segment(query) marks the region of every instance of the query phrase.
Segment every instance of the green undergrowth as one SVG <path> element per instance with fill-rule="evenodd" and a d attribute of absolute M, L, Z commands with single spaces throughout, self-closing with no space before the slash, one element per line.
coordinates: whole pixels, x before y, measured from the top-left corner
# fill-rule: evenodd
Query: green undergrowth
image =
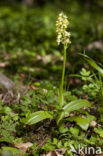
<path fill-rule="evenodd" d="M 52 150 L 59 149 L 66 149 L 65 156 L 74 155 L 74 153 L 70 152 L 71 146 L 78 150 L 78 145 L 85 147 L 99 147 L 103 148 L 103 73 L 103 64 L 102 66 L 103 59 L 102 50 L 94 48 L 90 51 L 86 50 L 88 45 L 96 41 L 102 40 L 103 33 L 101 16 L 102 18 L 102 10 L 96 6 L 96 12 L 94 8 L 89 9 L 80 5 L 77 1 L 65 2 L 65 7 L 59 2 L 55 2 L 55 7 L 50 2 L 41 7 L 28 8 L 22 5 L 6 6 L 0 6 L 0 72 L 6 75 L 10 78 L 17 84 L 18 88 L 14 94 L 7 94 L 0 89 L 0 149 L 0 154 L 5 154 L 17 156 L 28 156 L 30 155 L 37 156 L 41 154 L 47 153 Z M 63 108 L 59 108 L 59 88 L 61 72 L 61 65 L 63 60 L 61 51 L 62 47 L 63 46 L 57 47 L 56 42 L 55 23 L 58 13 L 62 10 L 69 16 L 70 24 L 69 30 L 71 33 L 71 38 L 72 44 L 67 52 L 66 74 L 64 82 L 64 90 L 63 94 L 64 98 L 64 104 Z M 17 147 L 16 149 L 16 144 L 22 142 L 26 143 L 30 141 L 33 145 L 25 153 Z M 40 112 L 35 115 L 39 115 L 40 119 L 40 123 L 37 123 L 38 121 L 31 120 L 32 114 L 38 111 Z M 66 112 L 66 105 L 72 106 L 75 102 L 78 104 L 80 109 L 77 110 L 76 107 Z M 81 99 L 85 100 L 85 107 L 81 108 L 83 102 Z M 44 120 L 41 121 L 41 113 Z M 44 116 L 46 111 L 46 117 Z M 1 98 L 2 93 L 3 98 Z M 45 118 L 49 116 L 49 118 Z"/>

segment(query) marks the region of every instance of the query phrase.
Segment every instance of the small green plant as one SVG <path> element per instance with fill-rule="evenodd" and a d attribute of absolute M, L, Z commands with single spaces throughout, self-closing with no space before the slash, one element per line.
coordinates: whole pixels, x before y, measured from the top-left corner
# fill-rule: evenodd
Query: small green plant
<path fill-rule="evenodd" d="M 87 70 L 84 68 L 81 69 L 80 74 L 81 75 L 74 74 L 70 75 L 76 77 L 80 77 L 83 82 L 82 90 L 81 94 L 85 94 L 84 93 L 88 95 L 88 98 L 92 100 L 97 98 L 98 96 L 98 98 L 102 103 L 103 97 L 103 80 L 102 82 L 103 76 L 103 69 L 98 65 L 97 64 L 94 60 L 87 56 L 88 55 L 81 54 L 88 64 L 93 67 L 96 71 L 95 73 L 94 70 Z M 78 95 L 78 90 L 76 89 L 75 89 L 77 93 Z"/>
<path fill-rule="evenodd" d="M 19 118 L 18 114 L 12 112 L 12 109 L 10 107 L 4 106 L 6 107 L 1 107 L 0 111 L 0 115 L 3 115 L 1 116 L 0 127 L 0 133 L 1 137 L 0 138 L 0 142 L 4 141 L 7 142 L 14 142 L 16 138 L 15 139 L 16 129 L 19 123 L 19 121 L 18 123 Z"/>
<path fill-rule="evenodd" d="M 83 82 L 84 80 L 84 84 L 82 88 L 83 92 L 83 94 L 86 93 L 90 99 L 94 99 L 98 96 L 100 89 L 98 84 L 95 78 L 95 75 L 93 74 L 88 70 L 88 71 L 84 68 L 83 67 L 80 73 L 80 75 Z"/>
<path fill-rule="evenodd" d="M 39 122 L 47 118 L 50 118 L 55 120 L 58 126 L 62 123 L 64 118 L 68 116 L 71 111 L 74 111 L 79 109 L 85 106 L 85 107 L 89 107 L 90 105 L 90 103 L 86 100 L 82 99 L 70 101 L 69 103 L 64 102 L 63 99 L 63 92 L 64 83 L 65 71 L 66 55 L 66 51 L 68 47 L 68 44 L 70 44 L 70 33 L 66 31 L 67 27 L 69 23 L 67 16 L 63 13 L 60 13 L 58 17 L 57 23 L 56 24 L 57 40 L 58 45 L 60 45 L 60 43 L 62 43 L 64 48 L 63 52 L 64 56 L 62 72 L 62 77 L 60 87 L 60 92 L 59 96 L 60 100 L 59 105 L 57 108 L 52 111 L 39 111 L 32 113 L 26 114 L 26 118 L 22 119 L 22 122 L 26 124 L 31 125 Z"/>
<path fill-rule="evenodd" d="M 97 64 L 95 61 L 86 55 L 83 55 L 84 58 L 90 66 L 94 68 L 97 72 L 96 75 L 93 71 L 93 74 L 90 80 L 89 78 L 90 83 L 91 81 L 90 87 L 92 90 L 92 92 L 95 88 L 95 93 L 98 93 L 98 96 L 102 103 L 103 103 L 102 100 L 103 102 L 103 80 L 102 82 L 103 76 L 103 69 L 98 65 Z"/>

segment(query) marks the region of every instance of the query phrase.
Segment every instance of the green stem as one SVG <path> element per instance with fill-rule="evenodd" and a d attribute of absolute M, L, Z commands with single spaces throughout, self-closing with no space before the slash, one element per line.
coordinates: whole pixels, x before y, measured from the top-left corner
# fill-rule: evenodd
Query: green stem
<path fill-rule="evenodd" d="M 64 81 L 65 71 L 66 57 L 66 45 L 64 43 L 64 52 L 63 61 L 62 74 L 62 78 L 60 88 L 60 108 L 62 108 L 63 104 L 63 91 Z"/>

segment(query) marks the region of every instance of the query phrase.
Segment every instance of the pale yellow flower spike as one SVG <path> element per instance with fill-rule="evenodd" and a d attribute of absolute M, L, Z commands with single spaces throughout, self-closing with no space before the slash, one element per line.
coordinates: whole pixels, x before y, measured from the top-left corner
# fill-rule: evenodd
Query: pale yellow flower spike
<path fill-rule="evenodd" d="M 57 39 L 57 44 L 60 45 L 60 43 L 65 44 L 67 45 L 71 43 L 70 38 L 70 34 L 71 36 L 70 32 L 67 32 L 66 30 L 69 24 L 69 22 L 67 16 L 62 12 L 61 12 L 58 17 L 57 22 L 56 20 L 56 25 Z"/>

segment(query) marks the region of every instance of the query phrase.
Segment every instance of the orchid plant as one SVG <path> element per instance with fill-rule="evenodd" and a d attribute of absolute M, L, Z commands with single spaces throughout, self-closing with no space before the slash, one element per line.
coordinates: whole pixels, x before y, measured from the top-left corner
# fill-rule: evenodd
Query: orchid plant
<path fill-rule="evenodd" d="M 60 125 L 65 117 L 69 116 L 69 112 L 77 110 L 83 107 L 89 107 L 90 105 L 90 104 L 87 100 L 81 99 L 75 100 L 68 103 L 64 105 L 63 100 L 63 92 L 64 84 L 65 72 L 66 56 L 66 52 L 69 44 L 71 43 L 70 38 L 71 33 L 67 31 L 67 28 L 69 24 L 68 17 L 62 12 L 61 12 L 58 17 L 56 24 L 57 41 L 58 46 L 59 45 L 62 44 L 63 46 L 63 59 L 62 76 L 60 86 L 60 91 L 59 98 L 60 100 L 58 109 L 55 114 L 55 110 L 53 111 L 43 111 L 45 110 L 35 112 L 27 115 L 22 121 L 26 124 L 31 125 L 39 122 L 47 118 L 50 118 L 56 120 L 57 125 Z"/>
<path fill-rule="evenodd" d="M 63 91 L 64 81 L 65 71 L 66 57 L 66 51 L 68 47 L 68 45 L 71 43 L 70 38 L 70 34 L 71 36 L 70 32 L 67 32 L 66 30 L 68 26 L 69 22 L 67 17 L 63 12 L 59 14 L 58 19 L 56 23 L 57 40 L 57 44 L 60 45 L 60 43 L 63 44 L 64 47 L 63 52 L 63 56 L 64 54 L 63 59 L 64 57 L 63 61 L 62 76 L 62 78 L 60 88 L 60 107 L 64 106 L 63 105 Z"/>

